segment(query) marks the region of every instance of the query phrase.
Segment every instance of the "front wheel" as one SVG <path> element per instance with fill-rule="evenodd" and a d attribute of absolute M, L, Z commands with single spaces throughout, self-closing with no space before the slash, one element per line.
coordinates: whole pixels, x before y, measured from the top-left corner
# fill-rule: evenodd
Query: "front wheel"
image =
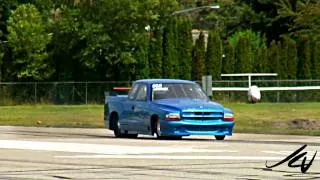
<path fill-rule="evenodd" d="M 128 138 L 133 138 L 133 139 L 138 137 L 138 134 L 125 134 L 125 137 Z"/>
<path fill-rule="evenodd" d="M 215 136 L 216 140 L 224 140 L 225 136 L 224 135 L 222 136 Z"/>
<path fill-rule="evenodd" d="M 156 124 L 155 122 L 155 132 L 158 139 L 173 140 L 178 140 L 182 139 L 182 136 L 165 136 L 161 135 L 161 127 L 160 120 L 157 120 Z"/>
<path fill-rule="evenodd" d="M 158 119 L 155 124 L 155 128 L 154 128 L 156 135 L 158 139 L 162 138 L 164 136 L 161 136 L 161 130 L 160 119 Z"/>

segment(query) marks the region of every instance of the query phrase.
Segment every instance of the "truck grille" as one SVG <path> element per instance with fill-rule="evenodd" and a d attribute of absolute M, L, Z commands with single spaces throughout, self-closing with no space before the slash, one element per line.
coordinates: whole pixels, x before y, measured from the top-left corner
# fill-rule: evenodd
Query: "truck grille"
<path fill-rule="evenodd" d="M 183 111 L 182 113 L 182 117 L 183 119 L 200 120 L 218 120 L 223 118 L 223 112 L 213 111 L 205 111 L 201 110 L 203 111 Z"/>

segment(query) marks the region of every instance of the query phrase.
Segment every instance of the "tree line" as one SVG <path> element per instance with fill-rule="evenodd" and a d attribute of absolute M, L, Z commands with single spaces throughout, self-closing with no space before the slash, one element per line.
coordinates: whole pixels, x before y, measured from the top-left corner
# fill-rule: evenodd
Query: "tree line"
<path fill-rule="evenodd" d="M 320 2 L 316 0 L 277 0 L 273 1 L 265 0 L 132 0 L 16 0 L 10 1 L 0 0 L 0 81 L 108 81 L 133 80 L 147 78 L 177 78 L 195 80 L 201 80 L 201 75 L 212 75 L 214 80 L 220 80 L 220 73 L 278 73 L 278 79 L 320 79 L 320 43 L 319 39 L 320 29 Z M 219 5 L 220 9 L 215 11 L 207 10 L 172 16 L 172 13 L 184 9 L 206 6 Z M 195 39 L 192 33 L 194 29 L 199 29 L 201 34 Z"/>

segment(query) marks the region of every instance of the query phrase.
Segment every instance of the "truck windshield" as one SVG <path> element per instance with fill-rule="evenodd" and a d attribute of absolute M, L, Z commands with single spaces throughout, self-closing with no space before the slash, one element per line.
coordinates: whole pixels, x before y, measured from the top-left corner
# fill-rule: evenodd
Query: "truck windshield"
<path fill-rule="evenodd" d="M 186 98 L 191 99 L 208 100 L 208 98 L 201 88 L 198 84 L 194 84 L 174 83 L 167 83 L 165 84 L 152 84 L 152 100 L 156 100 L 174 98 Z"/>

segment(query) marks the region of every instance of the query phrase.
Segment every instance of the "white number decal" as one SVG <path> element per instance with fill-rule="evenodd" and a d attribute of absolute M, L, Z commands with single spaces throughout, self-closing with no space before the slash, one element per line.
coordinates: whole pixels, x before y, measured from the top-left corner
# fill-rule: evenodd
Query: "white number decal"
<path fill-rule="evenodd" d="M 162 88 L 162 84 L 153 84 L 152 87 L 154 89 Z"/>

